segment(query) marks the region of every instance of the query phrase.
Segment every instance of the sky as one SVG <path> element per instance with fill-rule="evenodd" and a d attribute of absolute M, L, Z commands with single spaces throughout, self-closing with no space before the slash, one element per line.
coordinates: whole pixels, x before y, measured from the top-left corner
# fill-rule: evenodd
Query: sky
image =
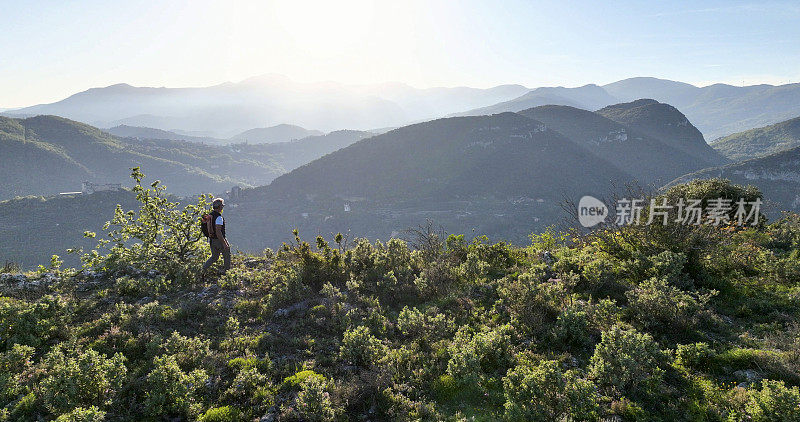
<path fill-rule="evenodd" d="M 208 86 L 269 73 L 282 74 L 300 82 L 331 81 L 352 84 L 403 82 L 416 87 L 451 86 L 489 87 L 510 82 L 527 86 L 579 86 L 589 83 L 603 84 L 634 76 L 652 76 L 703 85 L 721 82 L 735 85 L 800 83 L 800 2 L 677 1 L 673 2 L 631 1 L 405 0 L 401 1 L 343 0 L 236 1 L 186 0 L 105 0 L 43 1 L 0 0 L 0 108 L 20 107 L 56 101 L 89 88 L 125 83 L 137 86 L 175 87 Z"/>

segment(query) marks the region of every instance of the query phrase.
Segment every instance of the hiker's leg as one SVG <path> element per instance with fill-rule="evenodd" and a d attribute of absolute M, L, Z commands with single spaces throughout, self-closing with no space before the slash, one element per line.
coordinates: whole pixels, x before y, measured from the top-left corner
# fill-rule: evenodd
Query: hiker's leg
<path fill-rule="evenodd" d="M 231 252 L 229 248 L 227 248 L 223 247 L 222 252 L 224 260 L 224 270 L 226 271 L 230 269 L 231 267 Z"/>
<path fill-rule="evenodd" d="M 203 271 L 207 270 L 214 262 L 216 262 L 219 257 L 221 248 L 218 248 L 213 239 L 210 243 L 211 250 L 212 254 L 210 258 L 204 263 L 203 267 Z"/>

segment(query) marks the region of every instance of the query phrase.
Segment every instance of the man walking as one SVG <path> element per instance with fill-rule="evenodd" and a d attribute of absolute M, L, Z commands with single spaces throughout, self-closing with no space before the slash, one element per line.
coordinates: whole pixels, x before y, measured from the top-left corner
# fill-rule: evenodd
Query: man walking
<path fill-rule="evenodd" d="M 203 274 L 212 265 L 216 262 L 219 256 L 221 252 L 224 259 L 224 272 L 231 268 L 231 259 L 230 246 L 225 234 L 225 222 L 222 216 L 225 201 L 221 198 L 215 198 L 212 204 L 213 210 L 211 214 L 211 227 L 209 229 L 209 234 L 210 246 L 212 254 L 203 266 Z"/>

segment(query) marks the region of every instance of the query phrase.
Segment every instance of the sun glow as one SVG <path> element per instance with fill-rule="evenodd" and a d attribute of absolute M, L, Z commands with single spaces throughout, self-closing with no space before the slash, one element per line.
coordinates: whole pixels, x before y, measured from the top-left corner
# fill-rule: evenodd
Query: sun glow
<path fill-rule="evenodd" d="M 278 1 L 274 6 L 275 18 L 289 35 L 289 39 L 296 44 L 297 48 L 312 51 L 316 54 L 327 56 L 339 54 L 351 49 L 364 42 L 372 30 L 375 18 L 375 5 L 372 1 L 360 0 L 332 1 L 315 0 Z"/>

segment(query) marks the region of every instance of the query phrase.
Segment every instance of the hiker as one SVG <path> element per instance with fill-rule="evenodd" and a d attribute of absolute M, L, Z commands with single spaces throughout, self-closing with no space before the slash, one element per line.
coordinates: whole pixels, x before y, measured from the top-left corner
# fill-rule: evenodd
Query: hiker
<path fill-rule="evenodd" d="M 212 203 L 213 211 L 210 213 L 211 219 L 209 230 L 209 238 L 212 255 L 203 266 L 203 274 L 212 265 L 216 262 L 219 256 L 221 252 L 224 259 L 224 272 L 231 268 L 231 258 L 230 245 L 225 234 L 225 223 L 222 214 L 224 206 L 224 200 L 221 198 L 215 198 Z"/>

